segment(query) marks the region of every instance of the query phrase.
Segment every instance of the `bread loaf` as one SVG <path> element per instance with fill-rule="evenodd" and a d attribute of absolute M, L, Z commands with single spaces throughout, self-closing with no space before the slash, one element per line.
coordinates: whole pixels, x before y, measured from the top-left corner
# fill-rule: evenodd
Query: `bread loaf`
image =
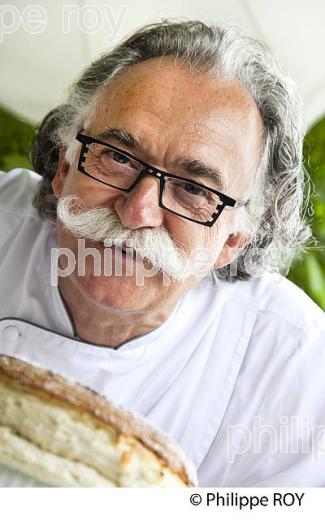
<path fill-rule="evenodd" d="M 55 486 L 192 486 L 197 484 L 196 473 L 192 465 L 177 446 L 164 435 L 149 425 L 147 421 L 116 406 L 93 391 L 53 373 L 12 357 L 0 355 L 0 468 L 7 467 L 12 471 L 17 470 L 35 482 Z"/>

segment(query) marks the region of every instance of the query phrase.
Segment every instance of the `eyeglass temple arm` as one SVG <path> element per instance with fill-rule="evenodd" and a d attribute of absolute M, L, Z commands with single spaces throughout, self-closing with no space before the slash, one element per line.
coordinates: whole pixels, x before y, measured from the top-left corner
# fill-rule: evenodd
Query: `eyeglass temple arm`
<path fill-rule="evenodd" d="M 246 201 L 242 201 L 238 200 L 240 201 L 236 201 L 235 205 L 232 207 L 237 208 L 243 207 L 247 205 L 249 201 L 248 200 Z"/>

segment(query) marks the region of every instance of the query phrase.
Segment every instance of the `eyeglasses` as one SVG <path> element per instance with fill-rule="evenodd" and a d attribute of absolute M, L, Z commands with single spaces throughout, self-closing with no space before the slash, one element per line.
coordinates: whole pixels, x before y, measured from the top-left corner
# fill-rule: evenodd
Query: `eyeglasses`
<path fill-rule="evenodd" d="M 82 144 L 78 165 L 78 170 L 87 176 L 103 184 L 125 192 L 130 192 L 141 180 L 146 175 L 151 175 L 160 181 L 159 203 L 160 207 L 190 221 L 209 227 L 213 225 L 220 216 L 226 206 L 237 208 L 246 205 L 247 201 L 237 201 L 215 190 L 193 180 L 159 170 L 128 153 L 116 147 L 79 132 L 75 138 Z"/>

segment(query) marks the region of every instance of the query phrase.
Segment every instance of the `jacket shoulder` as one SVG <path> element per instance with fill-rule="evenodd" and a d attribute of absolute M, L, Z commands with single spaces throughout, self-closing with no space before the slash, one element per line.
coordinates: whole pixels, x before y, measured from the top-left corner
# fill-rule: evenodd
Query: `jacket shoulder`
<path fill-rule="evenodd" d="M 267 273 L 259 277 L 250 280 L 246 282 L 238 282 L 238 289 L 235 296 L 242 300 L 244 305 L 248 305 L 256 311 L 259 316 L 263 316 L 269 323 L 275 327 L 280 323 L 286 324 L 288 332 L 296 330 L 301 332 L 305 336 L 315 337 L 315 336 L 324 338 L 324 348 L 325 346 L 325 314 L 321 308 L 299 287 L 281 275 L 273 273 Z"/>
<path fill-rule="evenodd" d="M 30 170 L 19 168 L 17 168 L 5 173 L 3 172 L 0 173 L 0 211 L 3 213 L 15 214 L 19 216 L 23 215 L 32 210 L 32 200 L 38 188 L 41 178 L 41 176 Z M 37 213 L 35 209 L 35 216 Z"/>

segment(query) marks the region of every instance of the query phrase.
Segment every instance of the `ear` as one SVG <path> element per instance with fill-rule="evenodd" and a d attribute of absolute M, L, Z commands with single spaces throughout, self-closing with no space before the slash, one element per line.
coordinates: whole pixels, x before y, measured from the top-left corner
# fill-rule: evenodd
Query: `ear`
<path fill-rule="evenodd" d="M 216 262 L 215 261 L 214 267 L 218 269 L 223 267 L 232 263 L 238 255 L 240 251 L 244 248 L 249 244 L 251 240 L 251 236 L 244 235 L 241 233 L 236 233 L 234 234 L 230 234 L 221 251 Z"/>
<path fill-rule="evenodd" d="M 66 161 L 65 156 L 65 149 L 61 148 L 59 151 L 59 160 L 57 170 L 55 175 L 52 181 L 52 186 L 53 192 L 56 198 L 60 198 L 67 175 L 69 171 L 70 166 L 68 162 Z"/>

